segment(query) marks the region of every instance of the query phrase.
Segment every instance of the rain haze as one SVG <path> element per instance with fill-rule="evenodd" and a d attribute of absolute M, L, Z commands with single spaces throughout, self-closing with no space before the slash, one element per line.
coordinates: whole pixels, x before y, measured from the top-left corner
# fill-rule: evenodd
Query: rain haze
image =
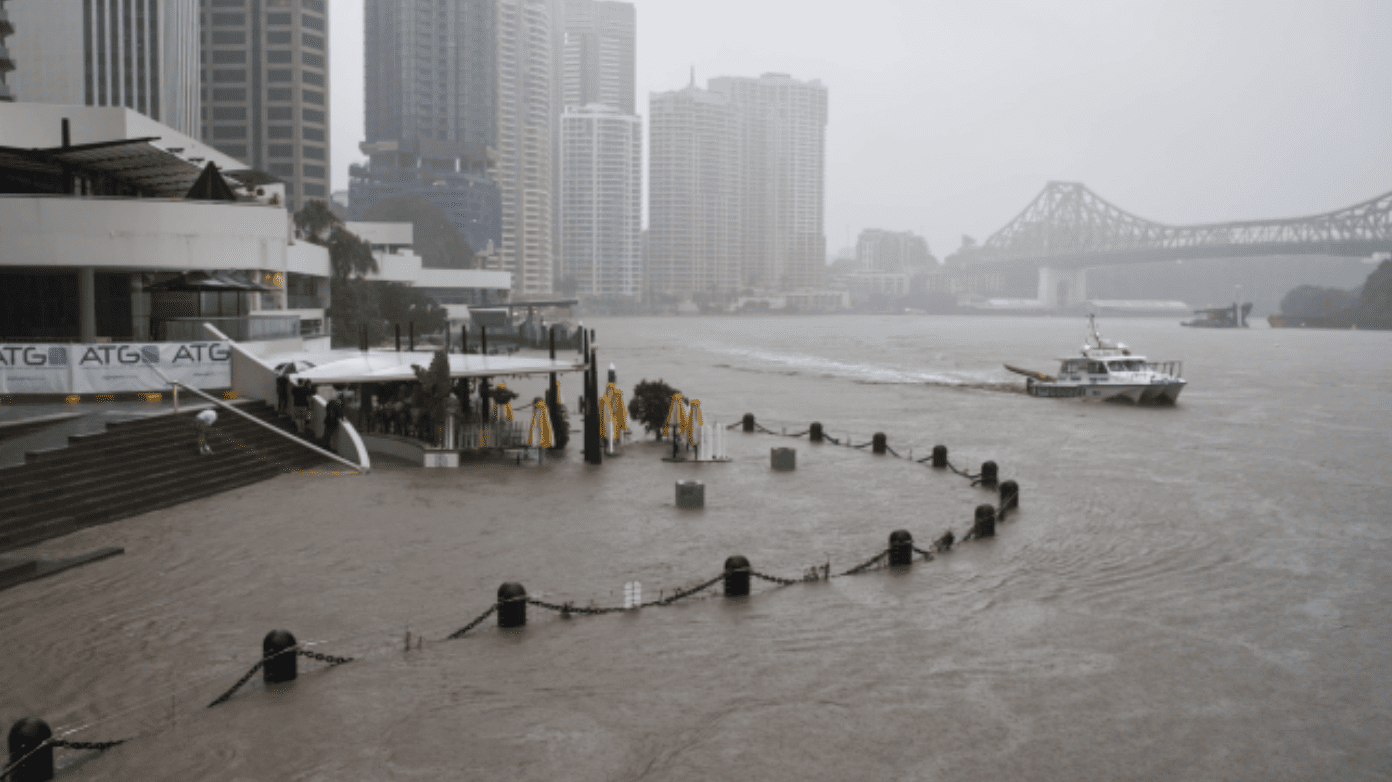
<path fill-rule="evenodd" d="M 868 0 L 851 5 L 750 0 L 637 0 L 637 112 L 646 116 L 648 94 L 686 87 L 693 68 L 700 87 L 711 77 L 779 72 L 828 87 L 825 226 L 830 253 L 853 243 L 861 228 L 920 231 L 939 259 L 957 248 L 964 233 L 982 241 L 1020 211 L 1049 180 L 1079 181 L 1125 210 L 1153 221 L 1178 224 L 1299 216 L 1337 209 L 1387 191 L 1392 179 L 1392 97 L 1385 31 L 1392 28 L 1392 2 L 1009 2 L 935 3 Z M 333 188 L 345 188 L 347 165 L 362 158 L 362 2 L 333 0 Z"/>

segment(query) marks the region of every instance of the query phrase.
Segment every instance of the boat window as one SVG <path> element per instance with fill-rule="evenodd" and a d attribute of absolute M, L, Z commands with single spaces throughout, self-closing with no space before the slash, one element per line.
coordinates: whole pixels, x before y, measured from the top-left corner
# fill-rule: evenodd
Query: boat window
<path fill-rule="evenodd" d="M 1125 371 L 1129 368 L 1126 366 L 1127 362 L 1121 361 L 1111 361 L 1107 364 L 1111 371 Z"/>
<path fill-rule="evenodd" d="M 1088 364 L 1087 372 L 1091 374 L 1107 374 L 1106 366 L 1104 362 L 1094 361 L 1090 361 Z"/>
<path fill-rule="evenodd" d="M 1061 372 L 1065 374 L 1072 373 L 1078 373 L 1082 371 L 1082 362 L 1078 361 L 1066 361 L 1063 366 Z"/>
<path fill-rule="evenodd" d="M 1146 367 L 1145 362 L 1140 360 L 1128 360 L 1126 363 L 1128 370 L 1133 371 L 1145 371 Z"/>

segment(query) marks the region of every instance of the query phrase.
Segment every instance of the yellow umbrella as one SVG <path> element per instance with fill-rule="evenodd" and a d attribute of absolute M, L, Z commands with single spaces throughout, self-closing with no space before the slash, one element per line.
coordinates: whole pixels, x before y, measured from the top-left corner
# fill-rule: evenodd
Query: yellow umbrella
<path fill-rule="evenodd" d="M 540 448 L 553 448 L 553 433 L 546 404 L 542 399 L 534 402 L 532 418 L 529 424 L 527 446 L 533 448 L 533 432 L 536 432 Z"/>

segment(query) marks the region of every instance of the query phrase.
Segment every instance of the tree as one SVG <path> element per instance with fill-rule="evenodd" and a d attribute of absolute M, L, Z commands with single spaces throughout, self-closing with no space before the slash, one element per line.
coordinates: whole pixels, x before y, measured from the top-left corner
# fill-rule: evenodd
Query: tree
<path fill-rule="evenodd" d="M 435 333 L 447 328 L 447 311 L 427 295 L 416 289 L 399 283 L 385 282 L 372 283 L 376 291 L 380 317 L 388 324 L 387 329 L 392 330 L 392 324 L 400 324 L 404 333 L 408 328 L 408 324 L 414 323 L 415 333 L 421 335 Z"/>
<path fill-rule="evenodd" d="M 436 351 L 428 368 L 413 364 L 412 368 L 420 384 L 420 391 L 417 397 L 417 403 L 428 418 L 431 443 L 436 440 L 435 432 L 446 420 L 446 413 L 453 388 L 448 357 L 444 350 Z"/>
<path fill-rule="evenodd" d="M 479 267 L 473 250 L 464 237 L 439 206 L 422 196 L 411 195 L 387 199 L 374 204 L 365 214 L 367 220 L 390 222 L 411 222 L 413 226 L 413 249 L 422 259 L 423 265 L 428 268 L 471 269 Z"/>
<path fill-rule="evenodd" d="M 311 200 L 298 212 L 294 216 L 294 221 L 297 232 L 302 238 L 321 245 L 325 244 L 333 228 L 342 225 L 342 221 L 330 210 L 325 202 L 321 200 Z"/>
<path fill-rule="evenodd" d="M 660 380 L 647 382 L 645 378 L 636 385 L 628 405 L 629 418 L 643 424 L 646 432 L 658 432 L 658 439 L 661 439 L 661 432 L 669 412 L 673 395 L 680 392 Z"/>
<path fill-rule="evenodd" d="M 332 227 L 327 240 L 323 244 L 329 249 L 332 272 L 335 279 L 346 279 L 350 277 L 360 277 L 379 271 L 376 259 L 372 253 L 370 244 L 349 231 L 340 224 Z"/>

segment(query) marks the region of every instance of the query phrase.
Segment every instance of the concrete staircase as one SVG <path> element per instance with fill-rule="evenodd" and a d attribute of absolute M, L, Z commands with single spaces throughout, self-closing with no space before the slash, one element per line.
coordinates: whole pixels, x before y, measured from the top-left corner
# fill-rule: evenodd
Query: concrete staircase
<path fill-rule="evenodd" d="M 212 455 L 199 456 L 193 419 L 198 410 L 108 424 L 105 432 L 69 437 L 68 447 L 26 453 L 24 465 L 0 469 L 0 553 L 82 529 L 261 481 L 284 473 L 323 465 L 327 460 L 291 438 L 282 437 L 229 411 L 220 409 L 217 422 L 208 434 Z M 233 402 L 240 409 L 287 432 L 294 432 L 290 423 L 262 401 Z"/>

